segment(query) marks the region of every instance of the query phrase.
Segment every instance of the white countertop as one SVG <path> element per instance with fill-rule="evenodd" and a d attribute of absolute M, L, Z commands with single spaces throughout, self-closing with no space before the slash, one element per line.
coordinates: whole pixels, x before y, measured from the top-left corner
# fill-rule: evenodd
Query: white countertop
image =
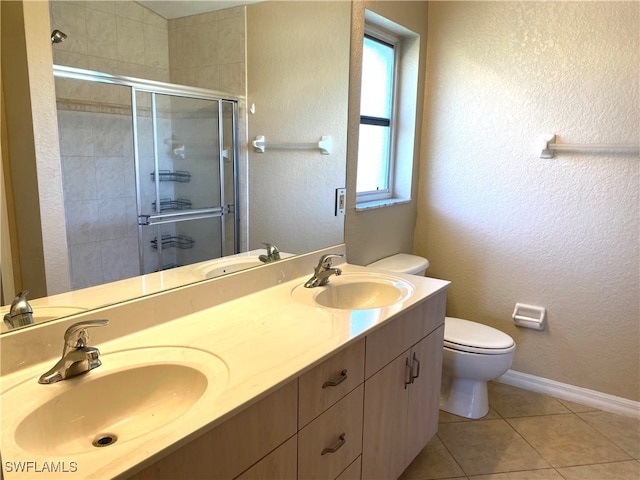
<path fill-rule="evenodd" d="M 229 374 L 227 383 L 213 402 L 198 401 L 187 413 L 151 433 L 129 440 L 124 439 L 108 447 L 58 458 L 44 457 L 20 450 L 9 438 L 16 419 L 45 402 L 44 398 L 31 398 L 20 405 L 2 405 L 2 460 L 5 467 L 7 462 L 28 461 L 35 462 L 35 468 L 42 467 L 45 462 L 75 462 L 75 478 L 110 478 L 130 475 L 222 422 L 371 331 L 397 314 L 447 287 L 450 282 L 407 275 L 396 275 L 413 285 L 414 293 L 404 301 L 384 308 L 350 311 L 314 307 L 292 298 L 291 291 L 309 279 L 307 275 L 249 295 L 110 341 L 99 344 L 103 362 L 101 369 L 108 370 L 109 353 L 125 349 L 158 346 L 184 346 L 205 351 L 217 356 L 226 364 Z M 26 379 L 35 382 L 37 377 L 52 366 L 48 361 L 2 376 L 2 392 Z M 32 478 L 35 471 L 22 474 L 5 469 L 5 478 Z M 339 265 L 347 273 L 373 270 L 351 265 Z M 46 473 L 46 478 L 70 478 L 68 473 Z M 72 388 L 71 381 L 61 381 L 58 388 Z M 41 385 L 43 393 L 51 386 Z"/>

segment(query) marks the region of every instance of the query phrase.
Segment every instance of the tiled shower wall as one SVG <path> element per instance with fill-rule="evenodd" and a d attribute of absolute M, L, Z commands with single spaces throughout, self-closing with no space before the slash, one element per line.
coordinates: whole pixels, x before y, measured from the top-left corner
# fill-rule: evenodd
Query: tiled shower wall
<path fill-rule="evenodd" d="M 56 87 L 63 181 L 72 288 L 82 288 L 139 274 L 135 185 L 130 110 L 130 92 L 128 88 L 57 79 Z M 128 1 L 51 1 L 51 28 L 61 30 L 69 36 L 65 41 L 53 46 L 54 63 L 110 73 L 198 86 L 243 95 L 245 89 L 244 46 L 244 9 L 236 8 L 168 21 L 137 3 Z"/>

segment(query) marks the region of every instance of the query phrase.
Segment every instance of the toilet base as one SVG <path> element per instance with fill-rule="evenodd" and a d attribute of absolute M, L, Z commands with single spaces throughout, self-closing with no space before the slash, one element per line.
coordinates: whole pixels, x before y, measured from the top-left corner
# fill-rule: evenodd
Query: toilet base
<path fill-rule="evenodd" d="M 443 382 L 440 399 L 440 409 L 446 412 L 459 416 L 471 419 L 478 419 L 487 415 L 489 408 L 487 382 L 483 381 L 462 378 L 444 379 L 443 377 Z"/>

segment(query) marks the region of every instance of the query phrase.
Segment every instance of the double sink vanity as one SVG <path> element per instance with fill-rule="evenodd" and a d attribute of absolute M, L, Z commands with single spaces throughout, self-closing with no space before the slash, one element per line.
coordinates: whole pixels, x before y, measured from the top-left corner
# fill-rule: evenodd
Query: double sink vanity
<path fill-rule="evenodd" d="M 2 335 L 1 419 L 2 423 L 1 455 L 4 478 L 32 478 L 45 471 L 45 478 L 92 478 L 173 479 L 177 478 L 350 479 L 397 478 L 435 433 L 437 426 L 447 281 L 382 272 L 333 260 L 341 275 L 331 275 L 328 285 L 305 288 L 321 255 L 345 252 L 342 245 L 149 296 Z M 40 384 L 37 380 L 59 360 L 66 330 L 79 322 L 107 318 L 110 324 L 88 329 L 87 345 L 99 348 L 101 365 L 88 372 L 49 384 Z"/>

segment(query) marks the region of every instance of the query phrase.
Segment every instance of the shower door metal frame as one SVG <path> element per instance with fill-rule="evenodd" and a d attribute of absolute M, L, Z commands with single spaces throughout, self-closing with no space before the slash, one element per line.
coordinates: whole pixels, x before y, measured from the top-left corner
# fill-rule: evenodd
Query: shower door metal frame
<path fill-rule="evenodd" d="M 221 218 L 221 256 L 229 254 L 225 249 L 226 229 L 224 219 L 225 215 L 234 215 L 234 254 L 239 252 L 239 223 L 237 203 L 239 198 L 238 191 L 238 160 L 239 156 L 238 107 L 240 99 L 222 92 L 207 89 L 119 75 L 115 75 L 73 67 L 53 65 L 54 77 L 72 79 L 131 87 L 131 98 L 133 141 L 138 222 L 140 272 L 144 274 L 144 258 L 141 226 L 154 225 L 209 218 Z M 138 139 L 137 102 L 136 92 L 146 92 L 152 95 L 152 119 L 154 142 L 154 162 L 158 172 L 157 145 L 157 133 L 155 99 L 156 94 L 205 100 L 216 101 L 218 106 L 219 166 L 220 184 L 220 207 L 195 209 L 187 213 L 160 213 L 156 215 L 143 215 L 141 211 L 140 158 Z M 233 174 L 234 192 L 232 205 L 225 205 L 223 142 L 222 133 L 222 101 L 233 106 L 232 124 Z M 159 194 L 156 187 L 156 203 L 160 205 Z M 161 258 L 162 241 L 157 243 Z"/>

